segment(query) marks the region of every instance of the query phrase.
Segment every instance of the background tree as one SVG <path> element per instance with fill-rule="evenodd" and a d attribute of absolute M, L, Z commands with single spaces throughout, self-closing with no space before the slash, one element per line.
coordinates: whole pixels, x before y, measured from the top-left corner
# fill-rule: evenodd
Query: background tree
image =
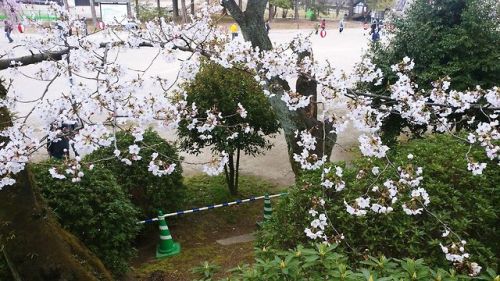
<path fill-rule="evenodd" d="M 383 10 L 392 8 L 394 4 L 394 0 L 366 0 L 366 4 L 370 10 L 375 11 L 383 11 Z"/>
<path fill-rule="evenodd" d="M 397 63 L 403 56 L 413 57 L 415 65 L 414 69 L 415 79 L 421 89 L 430 89 L 432 82 L 447 76 L 450 78 L 451 88 L 458 90 L 465 90 L 472 85 L 478 85 L 485 88 L 498 84 L 500 80 L 500 47 L 500 20 L 495 12 L 498 8 L 496 0 L 440 0 L 434 1 L 416 0 L 409 9 L 405 17 L 398 18 L 393 21 L 394 31 L 387 45 L 373 44 L 368 55 L 373 61 L 386 75 L 381 86 L 369 88 L 374 92 L 385 95 L 389 94 L 388 84 L 394 82 L 397 78 L 390 70 L 390 66 Z M 384 134 L 387 140 L 392 139 L 400 133 L 401 129 L 410 125 L 396 115 L 393 115 L 384 122 Z M 471 114 L 481 116 L 473 112 Z"/>
<path fill-rule="evenodd" d="M 337 0 L 333 3 L 335 3 L 335 7 L 336 17 L 338 17 L 340 13 L 340 11 L 344 6 L 346 2 L 345 0 Z"/>
<path fill-rule="evenodd" d="M 176 19 L 180 16 L 179 15 L 178 0 L 172 0 L 172 4 L 173 14 L 174 19 Z"/>
<path fill-rule="evenodd" d="M 296 83 L 296 90 L 299 95 L 310 98 L 311 102 L 307 107 L 294 111 L 290 111 L 287 107 L 280 99 L 285 91 L 291 91 L 288 82 L 278 79 L 272 79 L 270 88 L 276 96 L 269 99 L 277 115 L 284 133 L 287 144 L 290 163 L 296 176 L 300 173 L 301 169 L 294 159 L 294 154 L 299 154 L 303 151 L 297 144 L 295 133 L 297 131 L 307 130 L 319 141 L 315 153 L 320 158 L 325 156 L 329 159 L 334 145 L 336 141 L 336 134 L 331 133 L 323 134 L 330 131 L 329 125 L 317 120 L 318 109 L 317 106 L 317 83 L 314 78 L 309 75 L 301 73 L 298 77 Z M 259 47 L 260 50 L 268 50 L 272 49 L 272 44 L 265 29 L 264 16 L 267 0 L 249 0 L 244 12 L 240 9 L 234 0 L 223 0 L 222 4 L 229 12 L 239 25 L 245 39 L 251 43 L 253 47 Z M 308 58 L 312 59 L 312 54 L 307 51 L 301 53 L 297 62 L 299 64 L 304 58 Z"/>
<path fill-rule="evenodd" d="M 238 191 L 238 173 L 241 150 L 247 155 L 257 155 L 273 145 L 264 137 L 277 133 L 279 126 L 271 106 L 260 85 L 248 73 L 235 69 L 227 69 L 219 65 L 207 62 L 203 64 L 194 81 L 184 86 L 187 96 L 188 105 L 195 104 L 198 111 L 197 119 L 207 119 L 207 111 L 211 112 L 216 115 L 220 114 L 224 117 L 225 123 L 215 126 L 213 138 L 205 138 L 194 128 L 190 128 L 190 120 L 181 121 L 178 132 L 181 140 L 182 147 L 192 153 L 199 153 L 202 148 L 211 146 L 212 151 L 228 153 L 229 160 L 224 169 L 227 184 L 231 194 L 235 195 Z M 241 105 L 238 115 L 233 113 Z"/>
<path fill-rule="evenodd" d="M 294 19 L 297 20 L 299 19 L 299 4 L 298 0 L 294 0 Z"/>
<path fill-rule="evenodd" d="M 181 4 L 182 21 L 183 23 L 187 23 L 188 19 L 188 13 L 186 5 L 186 0 L 180 0 Z"/>
<path fill-rule="evenodd" d="M 289 8 L 290 10 L 293 6 L 293 4 L 292 0 L 271 0 L 270 3 L 276 7 L 283 9 L 282 18 L 286 18 L 288 10 Z"/>

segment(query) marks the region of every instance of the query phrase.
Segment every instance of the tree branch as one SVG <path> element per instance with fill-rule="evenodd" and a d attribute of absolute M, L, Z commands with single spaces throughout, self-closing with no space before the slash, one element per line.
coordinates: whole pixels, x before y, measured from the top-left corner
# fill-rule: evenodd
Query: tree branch
<path fill-rule="evenodd" d="M 244 15 L 242 11 L 238 5 L 234 0 L 222 0 L 222 6 L 228 10 L 237 23 L 241 25 L 240 23 L 244 21 Z"/>
<path fill-rule="evenodd" d="M 13 61 L 22 63 L 23 66 L 38 63 L 43 61 L 52 60 L 61 60 L 62 56 L 69 53 L 69 49 L 65 48 L 65 49 L 59 51 L 42 53 L 29 55 L 15 58 L 1 59 L 0 62 L 0 70 L 3 70 L 15 66 L 10 63 Z"/>
<path fill-rule="evenodd" d="M 44 61 L 50 60 L 55 61 L 61 60 L 63 56 L 69 53 L 70 48 L 66 48 L 59 51 L 54 51 L 46 52 L 24 56 L 4 59 L 0 59 L 0 70 L 2 70 L 16 66 L 10 63 L 15 61 L 16 63 L 20 62 L 24 66 L 34 64 Z M 100 43 L 100 48 L 104 48 L 111 43 L 112 46 L 117 46 L 127 44 L 123 41 L 116 41 L 116 42 Z M 153 44 L 147 42 L 139 43 L 139 47 L 154 47 Z"/>

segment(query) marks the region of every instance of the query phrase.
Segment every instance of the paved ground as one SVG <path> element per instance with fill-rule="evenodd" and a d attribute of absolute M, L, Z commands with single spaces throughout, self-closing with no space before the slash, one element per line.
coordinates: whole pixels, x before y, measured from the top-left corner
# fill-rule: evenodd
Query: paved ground
<path fill-rule="evenodd" d="M 230 237 L 225 239 L 216 240 L 217 243 L 224 246 L 242 243 L 250 242 L 255 240 L 255 237 L 253 233 L 249 233 L 251 234 L 245 234 L 237 236 Z"/>
<path fill-rule="evenodd" d="M 354 63 L 360 61 L 362 49 L 367 47 L 368 39 L 361 28 L 347 28 L 342 35 L 335 29 L 329 29 L 326 37 L 322 38 L 316 35 L 312 37 L 313 48 L 315 59 L 320 60 L 329 59 L 337 69 L 351 70 Z M 283 136 L 279 135 L 273 140 L 274 147 L 264 155 L 255 158 L 244 156 L 241 162 L 241 172 L 245 174 L 258 175 L 271 181 L 284 185 L 293 183 L 293 174 L 288 160 L 286 144 Z M 19 76 L 14 77 L 6 71 L 0 71 L 0 77 L 13 78 L 17 81 L 12 87 L 24 100 L 30 100 L 40 96 L 47 82 L 36 81 Z M 155 54 L 153 48 L 142 48 L 138 50 L 129 50 L 121 53 L 117 59 L 133 69 L 144 69 Z M 338 139 L 339 146 L 334 149 L 331 160 L 349 160 L 352 154 L 344 148 L 351 148 L 356 142 L 358 133 L 352 129 L 347 129 Z M 152 76 L 156 74 L 171 78 L 175 77 L 179 64 L 167 64 L 162 61 L 156 61 L 147 74 Z M 309 34 L 313 30 L 271 30 L 270 36 L 274 43 L 285 42 L 298 32 Z M 60 79 L 55 81 L 48 97 L 54 99 L 67 90 L 67 83 Z M 191 163 L 205 162 L 209 160 L 209 153 L 204 153 L 198 156 L 185 155 L 185 161 Z M 200 166 L 184 164 L 185 175 L 200 173 Z M 25 114 L 31 110 L 31 106 L 19 103 L 17 109 L 19 114 Z M 175 132 L 163 130 L 159 132 L 169 140 L 176 140 Z M 27 120 L 34 125 L 40 124 L 40 120 L 43 116 L 34 115 Z M 0 44 L 0 48 L 4 50 L 12 48 L 16 44 L 7 44 L 4 39 Z M 36 66 L 26 66 L 21 70 L 25 73 L 32 73 Z M 45 151 L 41 151 L 35 158 L 39 160 L 46 158 Z M 14 34 L 14 39 L 18 40 L 23 36 L 31 36 L 24 34 Z M 27 53 L 19 48 L 15 50 L 16 55 Z M 145 89 L 153 86 L 146 84 Z M 43 134 L 40 129 L 38 133 Z M 335 25 L 329 28 L 336 28 Z"/>

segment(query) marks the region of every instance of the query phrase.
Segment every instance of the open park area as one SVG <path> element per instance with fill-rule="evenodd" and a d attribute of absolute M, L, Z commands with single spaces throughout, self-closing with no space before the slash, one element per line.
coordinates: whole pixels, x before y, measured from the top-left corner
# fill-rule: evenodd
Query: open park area
<path fill-rule="evenodd" d="M 144 8 L 138 1 L 92 1 L 98 13 L 81 1 L 36 3 L 5 0 L 0 3 L 5 36 L 0 43 L 0 281 L 105 280 L 141 281 L 230 280 L 252 281 L 347 280 L 471 280 L 500 281 L 500 208 L 500 12 L 500 5 L 496 0 L 330 1 L 243 1 L 154 3 Z M 31 10 L 43 11 L 48 17 L 30 16 Z"/>

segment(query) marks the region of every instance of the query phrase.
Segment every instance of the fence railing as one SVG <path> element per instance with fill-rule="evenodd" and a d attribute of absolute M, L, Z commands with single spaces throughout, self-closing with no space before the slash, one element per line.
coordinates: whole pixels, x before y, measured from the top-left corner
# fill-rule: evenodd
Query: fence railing
<path fill-rule="evenodd" d="M 280 193 L 271 195 L 267 195 L 255 197 L 253 197 L 245 199 L 240 199 L 235 201 L 222 203 L 221 204 L 205 206 L 205 207 L 196 208 L 180 211 L 165 214 L 158 217 L 145 220 L 137 222 L 138 224 L 142 224 L 149 223 L 157 221 L 166 217 L 171 217 L 180 215 L 185 214 L 198 212 L 212 209 L 245 203 L 254 201 L 266 198 L 266 197 L 270 198 L 279 197 L 287 194 L 285 191 L 284 193 Z"/>

